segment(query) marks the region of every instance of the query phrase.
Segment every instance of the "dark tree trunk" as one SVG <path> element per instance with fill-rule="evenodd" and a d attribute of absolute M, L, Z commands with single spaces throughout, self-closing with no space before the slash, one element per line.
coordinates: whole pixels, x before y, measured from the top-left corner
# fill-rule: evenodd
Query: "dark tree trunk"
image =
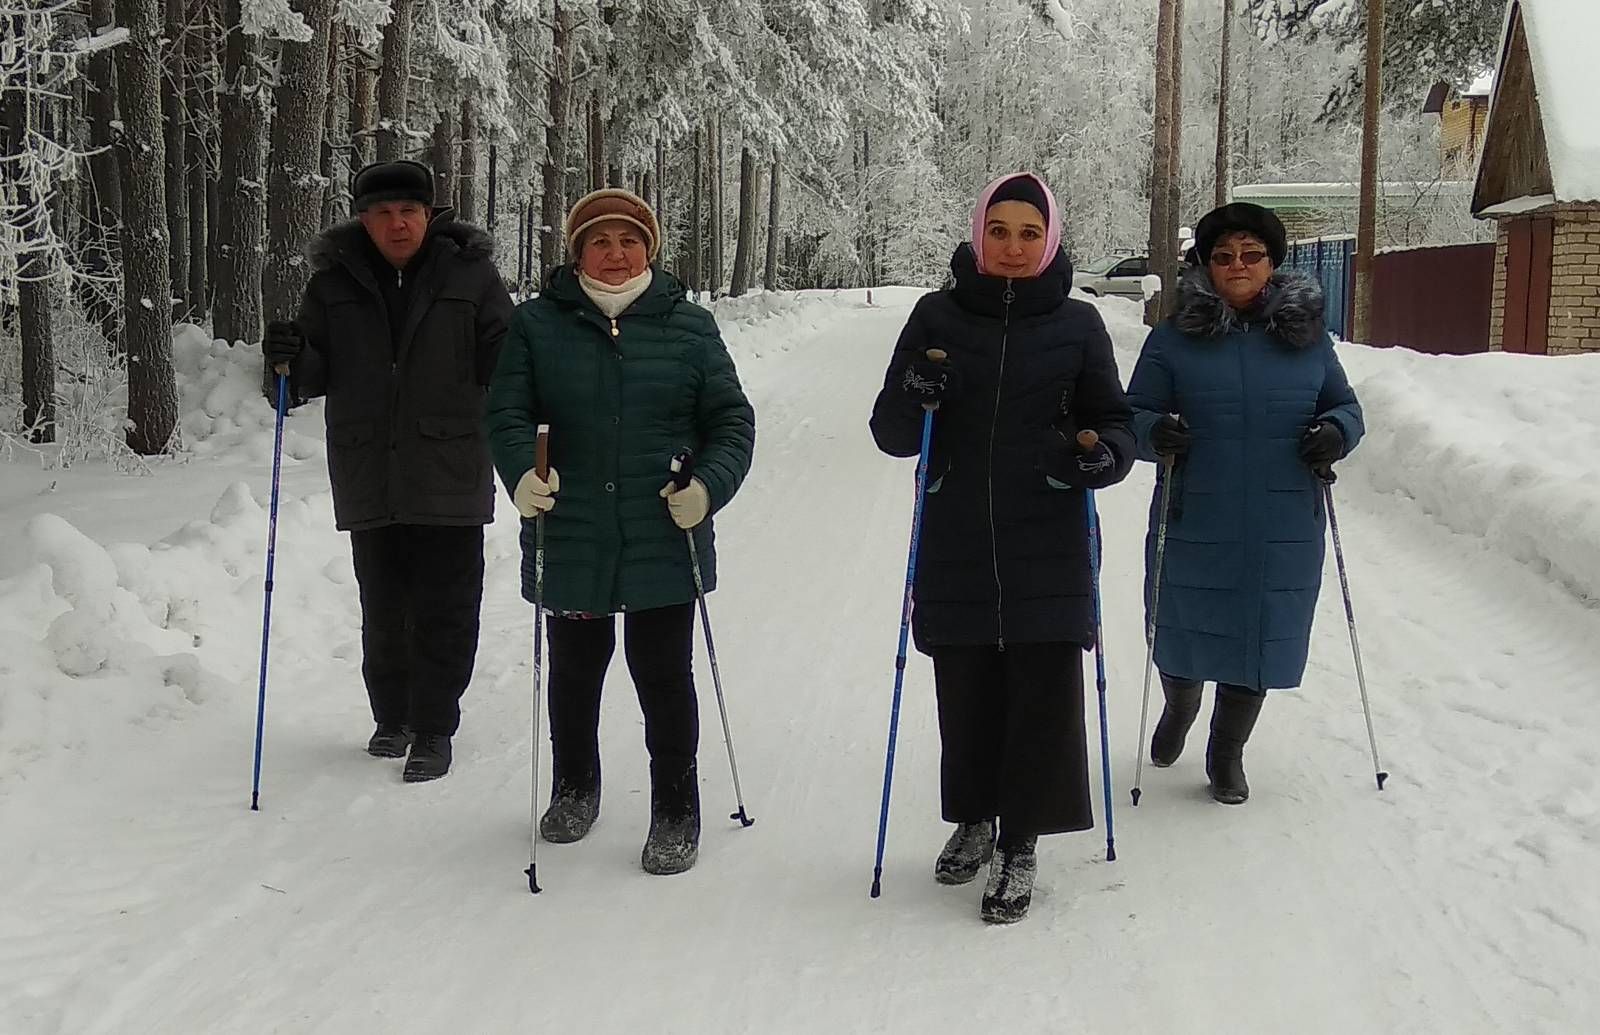
<path fill-rule="evenodd" d="M 543 189 L 541 218 L 540 273 L 540 285 L 561 261 L 563 216 L 565 211 L 567 146 L 570 118 L 569 90 L 572 64 L 570 46 L 572 19 L 570 11 L 557 0 L 552 5 L 553 46 L 552 68 L 548 83 L 548 103 L 550 118 L 546 131 L 546 157 L 542 171 Z"/>
<path fill-rule="evenodd" d="M 167 202 L 166 216 L 168 227 L 169 269 L 172 278 L 170 296 L 181 301 L 180 314 L 188 308 L 188 196 L 186 187 L 185 80 L 183 39 L 186 23 L 185 0 L 164 0 L 165 28 L 161 90 L 165 135 L 165 195 Z"/>
<path fill-rule="evenodd" d="M 778 287 L 778 243 L 779 239 L 782 161 L 774 159 L 771 169 L 769 206 L 766 245 L 764 288 L 768 291 L 776 291 Z"/>
<path fill-rule="evenodd" d="M 714 299 L 721 290 L 724 282 L 724 251 L 723 240 L 724 206 L 721 122 L 719 116 L 714 114 L 711 119 L 710 142 L 711 210 L 711 272 L 709 288 Z"/>
<path fill-rule="evenodd" d="M 457 188 L 457 205 L 459 218 L 468 223 L 477 224 L 479 217 L 478 186 L 479 144 L 479 132 L 477 116 L 473 100 L 470 96 L 462 104 L 460 133 L 461 139 L 459 173 Z"/>
<path fill-rule="evenodd" d="M 115 50 L 96 51 L 88 61 L 90 141 L 96 152 L 91 160 L 92 201 L 89 207 L 92 235 L 85 262 L 94 279 L 86 282 L 85 310 L 89 319 L 97 324 L 111 349 L 116 352 L 120 341 L 121 320 L 116 288 L 122 206 L 120 170 L 114 145 L 117 137 L 112 125 L 117 119 Z M 90 27 L 95 32 L 116 24 L 115 0 L 91 0 Z"/>
<path fill-rule="evenodd" d="M 486 222 L 488 231 L 492 237 L 496 232 L 498 193 L 498 150 L 497 141 L 492 139 L 488 150 L 487 191 L 487 203 Z"/>
<path fill-rule="evenodd" d="M 351 167 L 352 174 L 371 161 L 376 152 L 374 117 L 377 103 L 376 94 L 378 76 L 371 68 L 366 54 L 352 43 L 349 47 L 351 54 L 349 79 Z"/>
<path fill-rule="evenodd" d="M 740 188 L 737 239 L 730 294 L 736 298 L 748 292 L 755 260 L 756 234 L 759 219 L 760 169 L 749 147 L 743 147 L 741 154 Z"/>
<path fill-rule="evenodd" d="M 55 367 L 53 344 L 52 283 L 54 276 L 47 252 L 50 228 L 30 223 L 19 243 L 22 249 L 17 261 L 17 315 L 21 349 L 23 404 L 22 422 L 31 442 L 43 443 L 55 441 Z M 4 129 L 3 153 L 16 159 L 3 165 L 14 194 L 13 201 L 20 211 L 29 211 L 39 202 L 28 177 L 15 175 L 22 167 L 21 156 L 25 153 L 30 97 L 20 89 L 0 91 L 0 123 Z"/>
<path fill-rule="evenodd" d="M 1172 95 L 1171 142 L 1168 153 L 1169 169 L 1167 180 L 1169 196 L 1167 205 L 1166 250 L 1164 254 L 1163 283 L 1174 286 L 1161 294 L 1162 317 L 1169 317 L 1176 312 L 1177 300 L 1176 286 L 1182 258 L 1178 232 L 1183 214 L 1182 208 L 1183 54 L 1184 0 L 1173 0 L 1172 59 Z"/>
<path fill-rule="evenodd" d="M 1231 138 L 1230 115 L 1232 64 L 1231 44 L 1234 9 L 1234 0 L 1223 0 L 1223 23 L 1222 28 L 1216 144 L 1214 205 L 1220 207 L 1228 203 L 1231 187 Z"/>
<path fill-rule="evenodd" d="M 668 244 L 672 239 L 668 226 L 668 221 L 664 201 L 667 158 L 665 140 L 658 136 L 655 147 L 654 198 L 650 199 L 660 225 L 662 237 L 661 248 L 663 266 L 669 250 Z"/>
<path fill-rule="evenodd" d="M 119 23 L 130 32 L 130 39 L 118 48 L 118 76 L 125 145 L 119 149 L 126 233 L 123 241 L 128 367 L 128 446 L 141 455 L 151 455 L 166 451 L 177 422 L 178 402 L 171 343 L 172 319 L 164 173 L 165 161 L 161 100 L 161 7 L 158 0 L 118 0 Z"/>
<path fill-rule="evenodd" d="M 432 136 L 431 159 L 435 181 L 435 207 L 453 207 L 455 203 L 456 164 L 455 159 L 455 113 L 453 109 L 446 109 L 439 112 Z"/>
<path fill-rule="evenodd" d="M 706 236 L 704 224 L 704 203 L 706 172 L 704 131 L 697 126 L 694 137 L 692 214 L 689 238 L 689 277 L 697 293 L 703 293 L 705 289 L 706 253 Z"/>
<path fill-rule="evenodd" d="M 322 226 L 329 226 L 336 222 L 342 211 L 341 192 L 336 185 L 338 181 L 337 171 L 338 161 L 335 145 L 340 139 L 338 118 L 344 78 L 339 75 L 341 35 L 337 27 L 332 24 L 331 17 L 327 38 L 327 65 L 325 83 L 324 121 L 321 137 L 320 158 L 321 190 L 323 199 Z"/>
<path fill-rule="evenodd" d="M 1149 269 L 1160 276 L 1165 274 L 1167 253 L 1174 249 L 1168 240 L 1171 164 L 1173 77 L 1172 51 L 1175 0 L 1160 0 L 1155 55 L 1155 100 L 1152 161 L 1150 182 L 1151 202 L 1149 251 Z M 1164 281 L 1161 296 L 1146 302 L 1145 322 L 1152 327 L 1159 322 L 1165 295 L 1175 286 Z"/>
<path fill-rule="evenodd" d="M 208 250 L 209 246 L 208 185 L 211 178 L 211 163 L 205 128 L 212 121 L 210 105 L 215 96 L 209 76 L 212 50 L 208 0 L 198 0 L 192 5 L 186 45 L 188 63 L 187 94 L 188 118 L 185 137 L 189 243 L 188 254 L 188 303 L 194 320 L 203 321 L 208 310 L 209 280 Z"/>
<path fill-rule="evenodd" d="M 377 161 L 395 161 L 406 157 L 410 148 L 407 136 L 408 91 L 410 74 L 412 35 L 412 0 L 393 0 L 393 18 L 385 29 L 382 46 L 381 70 L 378 85 L 379 128 L 376 153 Z"/>
<path fill-rule="evenodd" d="M 270 319 L 291 320 L 298 311 L 303 290 L 310 273 L 303 256 L 305 246 L 321 228 L 323 192 L 321 173 L 321 143 L 328 100 L 328 49 L 334 0 L 296 0 L 294 5 L 312 31 L 312 39 L 304 43 L 284 42 L 276 91 L 276 115 L 273 122 L 269 188 L 269 243 L 263 290 L 264 309 Z"/>
<path fill-rule="evenodd" d="M 605 187 L 605 137 L 604 126 L 598 99 L 591 99 L 588 106 L 588 122 L 587 127 L 589 155 L 589 191 L 597 190 Z"/>
<path fill-rule="evenodd" d="M 224 24 L 229 35 L 224 93 L 221 100 L 219 211 L 222 221 L 219 234 L 215 303 L 213 309 L 215 337 L 231 342 L 259 342 L 261 331 L 261 292 L 265 205 L 264 162 L 265 88 L 260 78 L 260 58 L 255 39 L 239 29 L 241 0 L 225 0 Z"/>

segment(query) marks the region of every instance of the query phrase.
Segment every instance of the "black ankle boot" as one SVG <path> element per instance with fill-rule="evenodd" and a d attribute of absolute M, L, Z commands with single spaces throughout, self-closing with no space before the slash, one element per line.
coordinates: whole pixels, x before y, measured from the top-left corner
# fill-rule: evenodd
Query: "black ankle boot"
<path fill-rule="evenodd" d="M 700 807 L 696 766 L 690 763 L 686 771 L 664 773 L 652 762 L 652 803 L 650 828 L 641 855 L 642 869 L 653 875 L 671 875 L 685 872 L 695 865 L 698 855 L 698 843 L 701 831 Z"/>
<path fill-rule="evenodd" d="M 1165 700 L 1165 707 L 1154 731 L 1150 748 L 1152 764 L 1157 767 L 1169 767 L 1178 760 L 1184 748 L 1186 736 L 1201 710 L 1203 682 L 1182 680 L 1163 673 L 1161 679 Z"/>
<path fill-rule="evenodd" d="M 1213 798 L 1222 804 L 1242 804 L 1249 798 L 1249 789 L 1243 766 L 1243 751 L 1257 721 L 1265 696 L 1222 684 L 1217 689 L 1207 753 L 1207 773 Z"/>
<path fill-rule="evenodd" d="M 403 726 L 382 723 L 378 723 L 366 749 L 370 756 L 384 758 L 400 758 L 405 757 L 412 738 L 410 731 Z"/>
<path fill-rule="evenodd" d="M 958 824 L 936 860 L 935 873 L 936 879 L 940 884 L 955 885 L 967 884 L 974 879 L 984 863 L 988 862 L 993 855 L 995 842 L 995 825 L 993 819 L 972 823 Z"/>
<path fill-rule="evenodd" d="M 991 863 L 990 874 L 981 903 L 980 914 L 984 921 L 993 924 L 1007 924 L 1019 922 L 1028 912 L 1037 871 L 1036 836 L 1017 838 L 1006 837 L 999 842 Z"/>
<path fill-rule="evenodd" d="M 561 776 L 556 779 L 549 806 L 541 818 L 539 828 L 541 837 L 548 842 L 558 844 L 574 843 L 586 836 L 597 819 L 601 798 L 601 785 L 598 771 L 579 774 L 576 778 Z"/>

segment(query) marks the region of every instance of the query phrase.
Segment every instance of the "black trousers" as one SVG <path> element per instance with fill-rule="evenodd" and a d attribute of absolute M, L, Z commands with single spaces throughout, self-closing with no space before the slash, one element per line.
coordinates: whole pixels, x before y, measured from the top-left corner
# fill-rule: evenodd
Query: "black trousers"
<path fill-rule="evenodd" d="M 692 667 L 695 606 L 691 603 L 631 613 L 624 615 L 625 655 L 643 714 L 653 783 L 658 789 L 668 784 L 678 786 L 695 765 L 699 733 L 699 712 Z M 552 616 L 547 621 L 550 642 L 549 715 L 555 785 L 597 786 L 600 774 L 598 735 L 600 705 L 604 679 L 617 644 L 614 618 L 572 618 Z"/>
<path fill-rule="evenodd" d="M 1204 681 L 1200 680 L 1174 676 L 1161 671 L 1160 679 L 1164 687 L 1182 688 L 1191 687 L 1198 685 L 1203 686 Z M 1267 691 L 1236 684 L 1222 683 L 1218 682 L 1217 686 L 1219 690 L 1224 687 L 1241 694 L 1266 697 Z"/>
<path fill-rule="evenodd" d="M 942 814 L 947 822 L 972 823 L 998 816 L 1003 839 L 1090 829 L 1094 826 L 1085 727 L 1081 646 L 1071 643 L 1009 644 L 1003 652 L 997 646 L 953 646 L 933 648 L 942 753 L 941 766 Z"/>
<path fill-rule="evenodd" d="M 363 674 L 376 723 L 408 726 L 417 733 L 455 735 L 460 721 L 459 701 L 474 671 L 484 574 L 483 526 L 394 525 L 350 534 L 362 609 Z"/>

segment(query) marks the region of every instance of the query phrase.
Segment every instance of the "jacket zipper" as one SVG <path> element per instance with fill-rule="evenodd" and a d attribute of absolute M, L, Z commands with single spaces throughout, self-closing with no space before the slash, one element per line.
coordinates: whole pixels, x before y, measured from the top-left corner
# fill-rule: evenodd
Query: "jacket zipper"
<path fill-rule="evenodd" d="M 1015 297 L 1011 281 L 1008 277 L 1004 298 L 1001 345 L 989 444 L 987 480 L 989 524 L 993 569 L 997 595 L 997 644 L 1000 651 L 1005 652 L 1004 616 L 1004 592 L 998 556 L 998 545 L 994 501 L 994 481 L 995 445 L 1006 361 L 1009 326 L 1009 309 Z"/>

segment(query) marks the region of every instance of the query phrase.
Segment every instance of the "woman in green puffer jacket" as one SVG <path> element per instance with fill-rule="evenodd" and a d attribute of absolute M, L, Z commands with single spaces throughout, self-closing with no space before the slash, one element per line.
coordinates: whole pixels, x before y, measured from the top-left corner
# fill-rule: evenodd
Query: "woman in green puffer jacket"
<path fill-rule="evenodd" d="M 534 518 L 546 514 L 544 596 L 550 645 L 549 707 L 554 777 L 550 806 L 539 822 L 541 837 L 558 844 L 584 837 L 598 816 L 600 797 L 598 726 L 602 685 L 615 647 L 615 614 L 624 614 L 625 656 L 643 709 L 652 785 L 650 830 L 641 859 L 647 873 L 683 873 L 696 861 L 700 828 L 696 765 L 698 709 L 692 673 L 695 586 L 684 530 L 695 537 L 706 590 L 716 587 L 716 561 L 711 517 L 733 498 L 751 467 L 755 417 L 711 314 L 689 302 L 677 279 L 651 265 L 659 250 L 659 225 L 649 205 L 628 191 L 609 188 L 581 198 L 565 220 L 570 262 L 553 271 L 541 295 L 517 308 L 490 389 L 488 421 L 495 466 L 523 517 L 523 596 L 534 600 Z M 685 448 L 694 452 L 693 480 L 679 492 L 670 487 L 670 461 Z M 550 468 L 547 480 L 534 471 L 536 428 L 550 425 Z"/>

